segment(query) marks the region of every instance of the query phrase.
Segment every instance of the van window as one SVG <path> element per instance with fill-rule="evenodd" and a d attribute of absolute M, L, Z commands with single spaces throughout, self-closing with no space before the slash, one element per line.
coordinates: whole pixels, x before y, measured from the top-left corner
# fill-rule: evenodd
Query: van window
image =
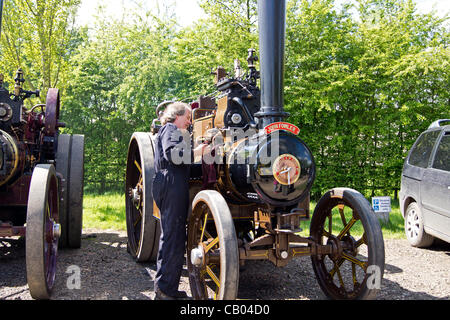
<path fill-rule="evenodd" d="M 436 151 L 435 160 L 434 158 L 433 168 L 444 170 L 450 172 L 450 133 L 446 133 L 442 138 L 438 147 Z"/>
<path fill-rule="evenodd" d="M 433 131 L 429 132 L 425 132 L 418 138 L 417 142 L 413 148 L 410 155 L 408 162 L 411 166 L 412 165 L 425 168 L 428 166 L 428 162 L 435 142 L 440 132 L 441 131 Z"/>

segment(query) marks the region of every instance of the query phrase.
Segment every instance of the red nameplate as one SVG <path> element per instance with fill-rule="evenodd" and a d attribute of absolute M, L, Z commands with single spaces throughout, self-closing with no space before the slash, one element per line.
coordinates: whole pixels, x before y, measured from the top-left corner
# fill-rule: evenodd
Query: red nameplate
<path fill-rule="evenodd" d="M 283 130 L 288 131 L 296 135 L 298 135 L 300 130 L 298 127 L 292 124 L 285 122 L 275 122 L 265 127 L 264 129 L 266 133 L 266 134 L 270 134 L 272 132 L 279 130 Z"/>

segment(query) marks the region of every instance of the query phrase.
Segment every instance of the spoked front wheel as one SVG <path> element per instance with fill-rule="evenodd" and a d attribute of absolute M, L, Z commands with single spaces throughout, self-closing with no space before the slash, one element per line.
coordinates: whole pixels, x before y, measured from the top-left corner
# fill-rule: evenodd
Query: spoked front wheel
<path fill-rule="evenodd" d="M 215 299 L 218 300 L 229 300 L 236 299 L 238 290 L 239 272 L 239 258 L 236 233 L 231 214 L 227 204 L 222 196 L 217 191 L 209 190 L 205 190 L 198 193 L 193 201 L 192 210 L 192 214 L 189 220 L 188 229 L 187 252 L 187 262 L 191 291 L 194 299 L 199 300 Z"/>
<path fill-rule="evenodd" d="M 384 243 L 380 225 L 368 201 L 357 191 L 346 188 L 336 188 L 329 191 L 321 198 L 316 207 L 311 221 L 310 232 L 311 237 L 321 245 L 328 245 L 333 248 L 332 254 L 312 255 L 312 263 L 319 285 L 328 297 L 334 299 L 373 299 L 379 291 L 384 270 L 385 257 L 384 252 Z"/>

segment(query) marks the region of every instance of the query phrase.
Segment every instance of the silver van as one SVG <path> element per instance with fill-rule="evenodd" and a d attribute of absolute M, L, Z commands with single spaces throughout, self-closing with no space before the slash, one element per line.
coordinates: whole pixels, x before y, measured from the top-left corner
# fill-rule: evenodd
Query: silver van
<path fill-rule="evenodd" d="M 399 195 L 401 212 L 405 220 L 405 233 L 410 244 L 415 247 L 427 247 L 431 245 L 436 237 L 450 243 L 450 119 L 441 119 L 432 123 L 427 130 L 420 135 L 409 152 L 404 164 L 401 179 L 401 187 Z"/>

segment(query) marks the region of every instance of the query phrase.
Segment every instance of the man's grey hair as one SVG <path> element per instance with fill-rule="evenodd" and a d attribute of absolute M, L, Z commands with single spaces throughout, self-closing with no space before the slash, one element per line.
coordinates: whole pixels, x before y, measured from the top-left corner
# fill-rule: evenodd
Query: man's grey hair
<path fill-rule="evenodd" d="M 186 111 L 191 112 L 191 108 L 188 104 L 181 102 L 176 102 L 169 104 L 166 108 L 162 116 L 161 117 L 161 125 L 165 125 L 167 123 L 173 123 L 176 119 L 177 116 L 182 116 L 184 115 Z"/>

